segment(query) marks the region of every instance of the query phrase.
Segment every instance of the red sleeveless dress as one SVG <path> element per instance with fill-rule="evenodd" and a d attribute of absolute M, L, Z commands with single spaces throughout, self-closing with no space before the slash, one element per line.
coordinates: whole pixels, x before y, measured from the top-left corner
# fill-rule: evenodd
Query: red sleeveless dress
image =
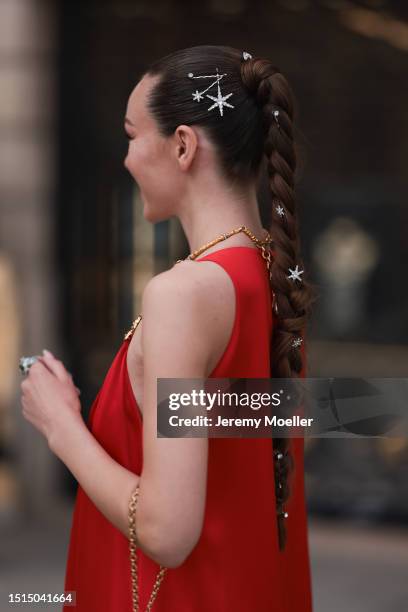
<path fill-rule="evenodd" d="M 207 495 L 203 529 L 197 545 L 181 566 L 167 570 L 153 606 L 155 612 L 312 612 L 312 602 L 305 497 L 304 493 L 303 438 L 294 438 L 290 441 L 295 462 L 290 498 L 285 507 L 289 514 L 286 523 L 288 536 L 285 550 L 280 553 L 278 545 L 271 438 L 209 438 Z M 127 538 L 110 523 L 78 485 L 72 523 L 64 590 L 76 591 L 76 610 L 83 612 L 132 612 L 129 546 Z M 235 320 L 228 345 L 210 377 L 269 378 L 269 336 L 273 322 L 269 281 L 265 261 L 257 248 L 237 246 L 225 248 L 201 257 L 195 261 L 212 261 L 223 267 L 233 281 L 236 300 Z M 128 377 L 126 358 L 130 337 L 123 340 L 92 406 L 88 426 L 97 440 L 115 460 L 136 474 L 141 474 L 143 464 L 142 441 L 142 420 Z M 157 564 L 138 549 L 138 565 L 140 609 L 144 612 L 159 568 Z M 67 612 L 74 608 L 63 606 Z"/>

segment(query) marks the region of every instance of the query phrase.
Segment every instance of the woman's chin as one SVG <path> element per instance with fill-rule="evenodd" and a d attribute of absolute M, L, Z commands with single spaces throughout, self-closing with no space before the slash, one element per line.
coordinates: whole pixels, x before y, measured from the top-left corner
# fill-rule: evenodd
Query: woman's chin
<path fill-rule="evenodd" d="M 155 222 L 156 220 L 156 216 L 154 213 L 154 211 L 147 206 L 145 205 L 143 209 L 143 215 L 145 220 L 151 222 Z"/>
<path fill-rule="evenodd" d="M 166 220 L 170 217 L 162 211 L 150 208 L 149 205 L 145 204 L 143 210 L 143 215 L 146 221 L 148 221 L 152 223 L 155 223 Z"/>

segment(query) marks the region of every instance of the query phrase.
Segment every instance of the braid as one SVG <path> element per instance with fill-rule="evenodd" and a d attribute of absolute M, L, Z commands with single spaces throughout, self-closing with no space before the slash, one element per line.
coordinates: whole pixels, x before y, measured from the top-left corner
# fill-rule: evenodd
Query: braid
<path fill-rule="evenodd" d="M 259 178 L 265 162 L 272 198 L 272 211 L 270 233 L 272 240 L 270 273 L 272 290 L 274 295 L 270 369 L 271 378 L 293 378 L 304 375 L 305 368 L 302 356 L 305 348 L 302 342 L 310 307 L 314 298 L 310 284 L 295 273 L 288 278 L 289 270 L 303 269 L 300 253 L 299 235 L 294 192 L 297 157 L 293 134 L 294 97 L 284 75 L 269 60 L 242 54 L 241 50 L 226 46 L 201 45 L 174 52 L 152 64 L 146 73 L 160 76 L 148 100 L 148 109 L 156 121 L 161 134 L 166 137 L 171 136 L 179 124 L 196 125 L 204 129 L 219 156 L 220 168 L 226 180 L 236 187 L 247 187 Z M 186 76 L 190 73 L 206 74 L 210 61 L 220 72 L 228 74 L 230 94 L 234 94 L 233 112 L 225 114 L 220 122 L 218 113 L 208 113 L 205 105 L 197 105 L 191 95 L 191 85 Z M 295 467 L 291 452 L 290 437 L 273 438 L 273 451 L 279 542 L 281 551 L 285 548 L 286 532 L 284 504 L 290 496 L 289 477 Z"/>
<path fill-rule="evenodd" d="M 291 344 L 296 339 L 303 339 L 310 307 L 314 297 L 312 286 L 302 278 L 301 282 L 288 278 L 289 268 L 293 269 L 298 265 L 303 271 L 303 265 L 300 256 L 300 243 L 294 193 L 296 164 L 296 155 L 293 131 L 294 102 L 290 86 L 281 72 L 266 59 L 255 58 L 241 63 L 241 74 L 244 84 L 254 95 L 262 114 L 265 138 L 264 149 L 268 179 L 272 197 L 272 212 L 270 232 L 272 238 L 271 287 L 273 287 L 275 319 L 271 341 L 271 377 L 289 378 L 304 374 L 304 363 L 301 357 L 305 350 Z M 284 505 L 290 495 L 289 476 L 294 467 L 294 461 L 290 449 L 291 438 L 273 438 L 273 452 L 278 533 L 280 550 L 284 550 L 287 538 L 285 521 L 288 515 L 284 510 Z M 277 117 L 275 111 L 279 112 Z"/>

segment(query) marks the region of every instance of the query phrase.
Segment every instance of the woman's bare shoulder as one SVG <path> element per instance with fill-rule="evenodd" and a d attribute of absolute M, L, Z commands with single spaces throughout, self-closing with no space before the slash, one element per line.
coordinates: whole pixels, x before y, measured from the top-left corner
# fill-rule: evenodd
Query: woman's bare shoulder
<path fill-rule="evenodd" d="M 211 372 L 225 348 L 232 330 L 235 313 L 235 299 L 234 288 L 231 278 L 222 267 L 211 261 L 200 262 L 183 261 L 151 278 L 144 290 L 142 300 L 142 313 L 146 323 L 146 316 L 151 320 L 151 324 L 173 328 L 175 335 L 181 338 L 190 333 L 195 335 L 197 349 L 208 355 L 208 371 Z"/>
<path fill-rule="evenodd" d="M 181 261 L 181 262 L 151 278 L 144 289 L 144 297 L 151 294 L 157 294 L 157 299 L 164 298 L 169 306 L 172 301 L 179 302 L 181 298 L 189 297 L 192 301 L 189 306 L 200 304 L 201 315 L 217 313 L 219 316 L 223 311 L 227 315 L 233 311 L 234 293 L 233 283 L 228 273 L 219 265 L 212 261 Z"/>

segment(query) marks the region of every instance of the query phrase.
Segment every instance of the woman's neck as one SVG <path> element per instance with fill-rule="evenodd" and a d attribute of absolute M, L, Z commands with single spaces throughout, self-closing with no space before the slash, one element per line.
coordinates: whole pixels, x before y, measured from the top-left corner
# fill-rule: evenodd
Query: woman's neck
<path fill-rule="evenodd" d="M 262 225 L 256 195 L 252 193 L 247 197 L 233 199 L 229 193 L 227 196 L 217 195 L 198 198 L 183 207 L 177 215 L 184 230 L 191 253 L 224 233 L 228 233 L 232 230 L 244 225 L 259 239 L 265 238 L 265 231 Z M 253 241 L 242 231 L 224 240 L 224 246 L 255 246 Z"/>

